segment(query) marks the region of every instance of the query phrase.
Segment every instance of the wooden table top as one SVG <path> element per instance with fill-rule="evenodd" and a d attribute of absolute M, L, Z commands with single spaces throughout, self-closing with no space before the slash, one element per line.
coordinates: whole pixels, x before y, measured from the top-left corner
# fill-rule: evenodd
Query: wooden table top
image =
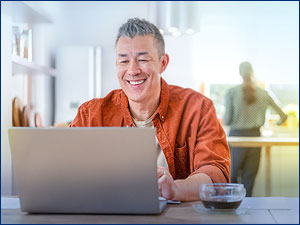
<path fill-rule="evenodd" d="M 299 146 L 299 138 L 297 137 L 246 137 L 228 136 L 227 139 L 229 145 L 235 147 L 251 147 L 270 146 Z"/>
<path fill-rule="evenodd" d="M 238 214 L 238 211 L 229 213 L 219 212 L 213 212 L 203 208 L 202 202 L 186 202 L 179 205 L 173 205 L 169 204 L 165 210 L 159 215 L 88 215 L 52 214 L 29 214 L 21 211 L 18 207 L 19 206 L 13 207 L 3 201 L 9 199 L 1 197 L 1 223 L 83 223 L 97 224 L 110 223 L 129 223 L 133 224 L 138 223 L 178 223 L 182 224 L 187 223 L 196 223 L 200 224 L 205 223 L 253 223 L 269 224 L 282 223 L 299 223 L 299 198 L 271 197 L 255 197 L 245 198 L 239 208 L 241 214 Z M 196 210 L 194 206 L 200 207 L 200 210 Z"/>

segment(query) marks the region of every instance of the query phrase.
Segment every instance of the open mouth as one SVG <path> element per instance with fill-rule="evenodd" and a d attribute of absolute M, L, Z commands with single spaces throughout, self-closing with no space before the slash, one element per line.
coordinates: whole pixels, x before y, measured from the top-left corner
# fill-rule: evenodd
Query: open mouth
<path fill-rule="evenodd" d="M 126 81 L 131 85 L 139 85 L 145 82 L 147 80 L 145 79 L 141 80 L 129 81 L 130 80 Z"/>

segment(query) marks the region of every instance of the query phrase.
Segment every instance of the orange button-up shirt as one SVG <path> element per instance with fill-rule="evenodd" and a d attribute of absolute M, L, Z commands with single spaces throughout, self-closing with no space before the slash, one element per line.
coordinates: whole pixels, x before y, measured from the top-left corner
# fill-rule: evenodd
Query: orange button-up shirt
<path fill-rule="evenodd" d="M 225 133 L 216 116 L 216 113 L 212 101 L 199 93 L 190 89 L 186 89 L 176 86 L 169 85 L 162 79 L 160 103 L 153 117 L 153 124 L 156 129 L 156 135 L 162 150 L 166 158 L 170 172 L 174 179 L 184 179 L 191 175 L 198 173 L 205 173 L 216 183 L 224 183 L 230 181 L 230 155 Z M 110 127 L 116 126 L 121 127 L 127 126 L 132 127 L 136 126 L 129 111 L 128 98 L 121 89 L 110 92 L 106 97 L 99 99 L 94 99 L 82 104 L 79 108 L 76 116 L 70 127 Z"/>

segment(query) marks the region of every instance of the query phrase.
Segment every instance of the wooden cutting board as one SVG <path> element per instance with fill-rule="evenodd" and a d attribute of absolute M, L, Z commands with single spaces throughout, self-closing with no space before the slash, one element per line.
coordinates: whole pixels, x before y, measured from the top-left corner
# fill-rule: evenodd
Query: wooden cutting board
<path fill-rule="evenodd" d="M 41 116 L 39 112 L 36 112 L 34 116 L 35 127 L 42 127 L 42 123 Z"/>
<path fill-rule="evenodd" d="M 12 113 L 13 119 L 12 117 L 13 126 L 22 126 L 22 116 L 23 104 L 20 98 L 18 97 L 14 97 L 12 103 Z"/>
<path fill-rule="evenodd" d="M 30 125 L 30 116 L 31 112 L 29 106 L 27 105 L 26 104 L 23 108 L 22 113 L 22 117 L 21 122 L 22 120 L 22 126 L 25 127 L 29 127 Z"/>

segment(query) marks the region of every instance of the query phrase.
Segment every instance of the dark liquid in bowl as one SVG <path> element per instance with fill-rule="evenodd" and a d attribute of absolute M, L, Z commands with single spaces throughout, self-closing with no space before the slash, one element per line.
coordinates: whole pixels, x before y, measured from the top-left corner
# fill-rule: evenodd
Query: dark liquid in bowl
<path fill-rule="evenodd" d="M 241 202 L 241 201 L 232 202 L 218 201 L 202 201 L 205 208 L 218 209 L 234 209 L 238 208 Z"/>

